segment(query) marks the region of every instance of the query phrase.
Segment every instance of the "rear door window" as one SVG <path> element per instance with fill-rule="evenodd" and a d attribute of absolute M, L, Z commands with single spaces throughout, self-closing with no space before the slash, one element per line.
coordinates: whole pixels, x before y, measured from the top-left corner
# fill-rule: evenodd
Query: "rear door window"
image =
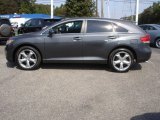
<path fill-rule="evenodd" d="M 106 32 L 113 32 L 113 27 L 111 23 L 110 22 L 102 21 L 92 20 L 88 20 L 87 23 L 87 33 L 95 33 L 99 32 L 97 33 Z"/>
<path fill-rule="evenodd" d="M 41 20 L 37 19 L 33 19 L 31 22 L 31 27 L 38 27 L 42 26 L 42 24 Z"/>

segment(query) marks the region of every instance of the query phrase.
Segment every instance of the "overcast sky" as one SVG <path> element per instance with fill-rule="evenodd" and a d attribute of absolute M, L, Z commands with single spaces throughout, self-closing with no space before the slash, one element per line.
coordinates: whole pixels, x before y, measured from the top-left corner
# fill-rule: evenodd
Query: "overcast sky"
<path fill-rule="evenodd" d="M 119 19 L 119 18 L 135 14 L 135 4 L 136 0 L 110 0 L 110 10 L 111 18 Z M 152 5 L 154 1 L 156 1 L 154 2 L 160 1 L 160 0 L 140 0 L 140 7 L 139 11 L 140 13 L 144 11 L 143 10 Z M 65 0 L 54 0 L 54 4 L 55 6 L 59 6 L 60 4 L 65 3 Z M 104 11 L 105 17 L 109 16 L 107 14 L 107 0 L 103 0 L 105 1 L 104 7 Z M 49 4 L 50 4 L 50 1 L 52 0 L 37 0 L 38 3 Z M 101 12 L 100 13 L 101 7 L 101 0 L 98 1 L 99 16 Z"/>

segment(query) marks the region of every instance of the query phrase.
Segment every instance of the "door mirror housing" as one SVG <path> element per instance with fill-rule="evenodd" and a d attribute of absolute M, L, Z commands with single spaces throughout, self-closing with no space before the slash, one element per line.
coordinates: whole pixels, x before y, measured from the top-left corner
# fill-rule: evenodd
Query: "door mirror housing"
<path fill-rule="evenodd" d="M 50 29 L 48 33 L 48 36 L 51 37 L 52 37 L 54 33 L 55 33 L 53 29 Z"/>

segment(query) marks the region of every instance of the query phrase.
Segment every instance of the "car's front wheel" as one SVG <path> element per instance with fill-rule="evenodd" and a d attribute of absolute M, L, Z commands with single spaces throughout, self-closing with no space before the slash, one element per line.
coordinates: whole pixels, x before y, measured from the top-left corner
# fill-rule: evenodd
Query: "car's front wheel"
<path fill-rule="evenodd" d="M 16 61 L 17 65 L 20 69 L 27 70 L 33 70 L 39 68 L 41 61 L 41 56 L 39 52 L 34 48 L 29 46 L 26 46 L 22 47 L 19 49 L 18 50 L 16 53 Z"/>
<path fill-rule="evenodd" d="M 112 52 L 109 58 L 109 62 L 112 69 L 118 72 L 127 72 L 130 68 L 132 65 L 134 61 L 134 57 L 131 51 L 127 49 L 125 49 L 119 48 L 121 49 L 117 49 Z"/>

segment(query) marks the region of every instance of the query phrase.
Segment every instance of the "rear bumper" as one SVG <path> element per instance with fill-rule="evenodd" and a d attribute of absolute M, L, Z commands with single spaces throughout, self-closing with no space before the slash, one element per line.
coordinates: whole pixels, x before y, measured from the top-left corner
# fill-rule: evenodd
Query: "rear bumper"
<path fill-rule="evenodd" d="M 141 45 L 137 51 L 137 62 L 139 63 L 143 62 L 148 61 L 151 57 L 152 52 L 150 46 L 148 45 Z"/>

